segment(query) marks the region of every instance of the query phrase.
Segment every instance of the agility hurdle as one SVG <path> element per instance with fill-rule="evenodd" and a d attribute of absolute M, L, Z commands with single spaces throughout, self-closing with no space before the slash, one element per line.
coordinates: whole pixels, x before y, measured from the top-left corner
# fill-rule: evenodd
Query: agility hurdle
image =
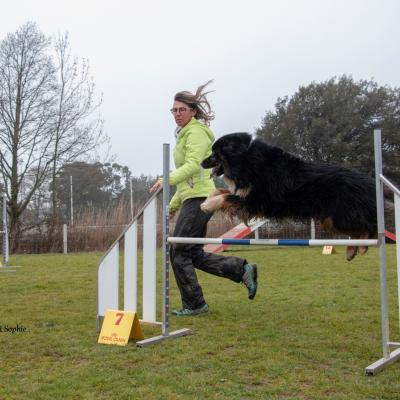
<path fill-rule="evenodd" d="M 400 238 L 400 191 L 387 179 L 382 174 L 381 130 L 374 130 L 375 169 L 378 233 L 378 239 L 354 240 L 327 240 L 303 239 L 299 240 L 285 239 L 237 239 L 215 238 L 185 238 L 169 237 L 169 145 L 164 143 L 163 192 L 163 316 L 162 327 L 162 335 L 136 343 L 140 346 L 161 341 L 168 338 L 187 335 L 191 332 L 187 329 L 183 329 L 173 332 L 169 332 L 169 243 L 256 245 L 271 246 L 322 246 L 326 245 L 343 246 L 375 246 L 379 247 L 380 275 L 381 322 L 383 357 L 366 368 L 365 372 L 369 375 L 374 375 L 400 358 L 400 342 L 394 342 L 389 340 L 389 325 L 384 216 L 383 185 L 387 186 L 394 194 L 396 237 Z M 156 193 L 136 216 L 132 222 L 111 247 L 101 261 L 98 268 L 98 279 L 97 324 L 98 328 L 107 308 L 112 309 L 118 309 L 119 302 L 118 289 L 119 276 L 118 271 L 118 244 L 121 239 L 125 238 L 124 310 L 136 311 L 136 270 L 137 248 L 137 219 L 143 214 L 144 218 L 143 271 L 143 321 L 155 323 L 155 266 L 155 256 L 156 248 L 155 231 L 151 227 L 156 225 Z M 400 239 L 396 243 L 398 288 L 398 299 L 400 303 Z M 151 292 L 151 296 L 146 296 L 147 291 Z M 399 303 L 399 319 L 400 321 L 400 304 Z M 396 350 L 389 351 L 392 346 Z M 134 246 L 130 247 L 133 242 Z"/>
<path fill-rule="evenodd" d="M 169 157 L 169 145 L 163 144 L 163 176 L 162 215 L 163 237 L 162 252 L 163 256 L 162 311 L 162 322 L 156 321 L 156 298 L 157 284 L 156 280 L 157 222 L 157 203 L 161 190 L 155 193 L 136 215 L 131 222 L 111 246 L 99 263 L 97 275 L 97 327 L 99 331 L 107 309 L 120 309 L 119 282 L 119 241 L 124 240 L 124 269 L 123 279 L 124 285 L 123 310 L 137 312 L 137 267 L 138 245 L 138 219 L 143 216 L 143 273 L 142 296 L 142 315 L 141 322 L 161 326 L 163 334 L 136 342 L 139 347 L 169 339 L 190 334 L 190 329 L 182 329 L 170 332 L 169 325 L 169 246 L 167 240 L 169 233 Z"/>
<path fill-rule="evenodd" d="M 214 238 L 193 238 L 171 237 L 167 239 L 169 243 L 194 244 L 219 244 L 242 245 L 285 246 L 323 246 L 327 245 L 340 246 L 376 246 L 379 248 L 380 270 L 381 321 L 383 357 L 365 369 L 366 374 L 370 375 L 374 375 L 400 358 L 400 342 L 390 342 L 389 337 L 388 294 L 387 285 L 384 212 L 383 183 L 394 193 L 395 213 L 396 237 L 400 238 L 400 191 L 389 181 L 382 174 L 381 130 L 374 130 L 375 171 L 376 187 L 378 240 L 318 240 L 312 239 L 308 240 L 276 239 L 236 239 Z M 399 314 L 400 321 L 400 248 L 399 239 L 396 243 L 397 263 Z M 397 348 L 390 353 L 390 346 Z"/>

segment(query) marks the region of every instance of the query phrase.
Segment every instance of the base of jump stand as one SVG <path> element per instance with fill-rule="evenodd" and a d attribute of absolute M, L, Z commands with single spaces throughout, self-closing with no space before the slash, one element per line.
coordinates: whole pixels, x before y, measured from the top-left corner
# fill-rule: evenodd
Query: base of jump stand
<path fill-rule="evenodd" d="M 395 350 L 389 354 L 388 358 L 382 358 L 379 360 L 375 362 L 366 368 L 365 371 L 367 375 L 375 375 L 389 365 L 400 359 L 400 348 Z"/>
<path fill-rule="evenodd" d="M 17 270 L 13 268 L 18 268 L 21 266 L 14 266 L 4 265 L 0 265 L 0 272 L 16 272 Z"/>
<path fill-rule="evenodd" d="M 136 346 L 142 347 L 153 344 L 158 343 L 164 340 L 178 337 L 185 336 L 191 334 L 191 330 L 184 328 L 186 329 L 182 329 L 171 332 L 167 335 L 162 335 L 153 337 L 136 342 Z"/>

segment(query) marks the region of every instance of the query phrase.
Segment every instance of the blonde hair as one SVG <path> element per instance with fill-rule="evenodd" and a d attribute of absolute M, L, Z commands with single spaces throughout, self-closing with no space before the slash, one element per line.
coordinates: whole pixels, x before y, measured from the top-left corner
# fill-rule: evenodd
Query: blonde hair
<path fill-rule="evenodd" d="M 188 106 L 196 111 L 195 118 L 203 121 L 207 125 L 209 125 L 211 120 L 215 119 L 215 114 L 212 110 L 206 96 L 213 91 L 204 92 L 205 87 L 209 85 L 214 80 L 210 80 L 202 85 L 198 87 L 195 94 L 191 92 L 187 91 L 182 91 L 175 94 L 174 100 L 187 104 Z"/>

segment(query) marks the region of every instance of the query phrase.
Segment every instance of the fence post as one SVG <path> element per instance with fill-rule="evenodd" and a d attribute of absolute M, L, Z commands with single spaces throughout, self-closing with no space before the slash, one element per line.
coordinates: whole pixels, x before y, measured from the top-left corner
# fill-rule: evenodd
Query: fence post
<path fill-rule="evenodd" d="M 7 209 L 7 201 L 6 196 L 7 195 L 3 194 L 3 244 L 3 265 L 6 267 L 9 261 L 9 251 L 8 232 Z"/>
<path fill-rule="evenodd" d="M 315 223 L 314 219 L 311 219 L 311 239 L 315 240 L 313 239 L 315 239 L 315 232 L 316 234 L 315 227 Z"/>
<path fill-rule="evenodd" d="M 67 237 L 68 236 L 67 229 L 67 224 L 63 224 L 63 253 L 66 254 L 68 253 L 68 249 L 67 242 L 68 244 Z"/>

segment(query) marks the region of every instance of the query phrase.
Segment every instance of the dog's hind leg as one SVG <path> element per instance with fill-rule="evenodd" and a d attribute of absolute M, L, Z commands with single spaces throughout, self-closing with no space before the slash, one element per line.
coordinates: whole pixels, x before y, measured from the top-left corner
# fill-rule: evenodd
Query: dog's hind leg
<path fill-rule="evenodd" d="M 353 239 L 368 239 L 369 237 L 368 231 L 361 234 L 358 233 L 354 234 L 349 232 L 342 229 L 338 229 L 335 225 L 332 217 L 326 217 L 322 222 L 322 226 L 327 232 L 340 233 L 349 235 Z M 368 246 L 346 246 L 346 257 L 347 261 L 351 261 L 357 254 L 357 253 L 364 254 L 368 251 Z"/>
<path fill-rule="evenodd" d="M 356 246 L 347 246 L 346 249 L 346 257 L 347 261 L 351 261 L 356 255 L 358 251 L 358 247 Z"/>
<path fill-rule="evenodd" d="M 347 260 L 350 261 L 355 257 L 358 252 L 361 255 L 366 254 L 368 250 L 368 246 L 359 246 L 357 247 L 353 246 L 348 246 L 346 252 Z M 368 239 L 369 237 L 368 231 L 363 233 L 355 236 L 353 235 L 350 237 L 353 239 Z"/>
<path fill-rule="evenodd" d="M 359 246 L 358 252 L 362 255 L 366 253 L 367 253 L 368 249 L 368 246 Z M 369 238 L 369 234 L 367 232 L 363 234 L 358 238 L 363 239 L 367 239 Z"/>
<path fill-rule="evenodd" d="M 327 232 L 332 232 L 336 234 L 337 230 L 334 226 L 334 225 L 332 217 L 325 217 L 321 222 L 323 229 Z M 358 250 L 358 247 L 354 246 L 347 246 L 346 249 L 346 257 L 347 261 L 351 261 L 356 255 Z"/>

